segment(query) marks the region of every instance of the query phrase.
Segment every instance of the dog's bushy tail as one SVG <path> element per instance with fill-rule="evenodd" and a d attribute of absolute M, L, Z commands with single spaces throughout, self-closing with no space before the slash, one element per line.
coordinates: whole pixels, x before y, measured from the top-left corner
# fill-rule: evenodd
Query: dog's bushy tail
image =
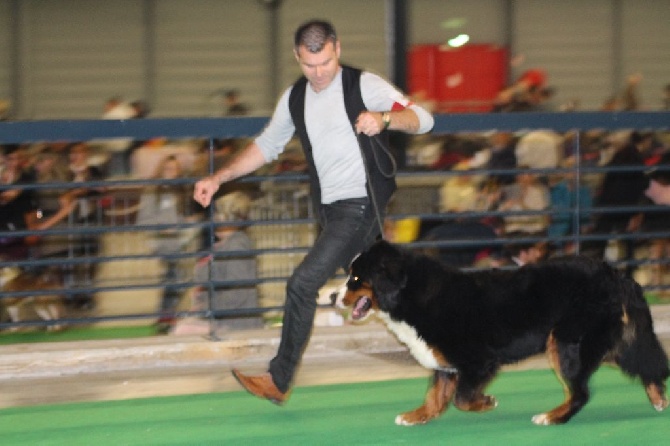
<path fill-rule="evenodd" d="M 623 328 L 622 338 L 618 347 L 617 362 L 624 372 L 633 377 L 639 377 L 645 383 L 655 383 L 662 385 L 670 374 L 667 356 L 653 329 L 653 321 L 649 307 L 643 295 L 642 288 L 634 281 L 628 278 L 621 277 L 619 283 L 624 307 Z"/>

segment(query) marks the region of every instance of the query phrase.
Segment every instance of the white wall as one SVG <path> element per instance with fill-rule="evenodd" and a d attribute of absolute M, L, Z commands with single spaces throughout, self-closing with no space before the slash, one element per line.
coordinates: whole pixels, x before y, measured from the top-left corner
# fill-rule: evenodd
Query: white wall
<path fill-rule="evenodd" d="M 645 0 L 636 2 L 630 1 L 623 1 L 622 16 L 622 71 L 624 75 L 639 72 L 643 75 L 640 89 L 643 106 L 649 109 L 659 109 L 661 105 L 661 93 L 664 86 L 670 83 L 670 0 Z"/>
<path fill-rule="evenodd" d="M 505 16 L 506 0 L 414 0 L 409 3 L 408 13 L 412 24 L 409 31 L 409 40 L 414 44 L 443 43 L 461 33 L 470 34 L 472 43 L 491 43 L 504 44 L 506 39 Z"/>
<path fill-rule="evenodd" d="M 559 104 L 576 98 L 584 109 L 597 109 L 610 96 L 615 93 L 618 87 L 612 68 L 614 62 L 612 30 L 613 13 L 611 0 L 565 0 L 558 2 L 519 0 L 514 3 L 513 27 L 514 31 L 514 52 L 516 56 L 522 56 L 524 62 L 512 71 L 516 75 L 529 68 L 538 67 L 545 69 L 549 77 L 548 82 L 557 88 L 556 100 Z"/>
<path fill-rule="evenodd" d="M 5 0 L 0 3 L 0 99 L 12 99 L 11 82 L 11 73 L 12 67 L 9 62 L 11 59 L 11 17 L 11 4 Z"/>
<path fill-rule="evenodd" d="M 155 116 L 210 116 L 220 114 L 219 100 L 212 92 L 237 87 L 255 114 L 269 114 L 278 94 L 300 74 L 292 54 L 293 32 L 298 24 L 311 17 L 327 18 L 335 24 L 343 44 L 343 61 L 389 76 L 388 0 L 283 0 L 278 13 L 278 42 L 272 42 L 272 13 L 258 0 L 129 0 L 109 2 L 86 0 L 0 0 L 0 98 L 18 97 L 15 118 L 99 118 L 105 98 L 119 94 L 128 99 L 150 99 Z M 661 87 L 670 81 L 670 47 L 667 43 L 667 26 L 670 21 L 670 0 L 408 0 L 409 43 L 442 43 L 457 32 L 468 32 L 477 43 L 511 44 L 513 55 L 523 55 L 523 63 L 510 69 L 514 75 L 530 67 L 542 67 L 549 73 L 549 82 L 557 88 L 557 103 L 579 98 L 584 109 L 597 109 L 607 97 L 620 89 L 625 75 L 640 71 L 644 77 L 640 89 L 644 107 L 658 109 Z M 15 3 L 20 10 L 19 35 L 11 35 L 12 7 Z M 19 82 L 13 85 L 11 73 L 15 67 L 20 74 Z M 14 44 L 19 48 L 19 60 L 11 59 Z M 278 54 L 273 58 L 271 52 L 276 46 Z"/>
<path fill-rule="evenodd" d="M 20 46 L 21 58 L 21 103 L 20 118 L 47 118 L 63 117 L 70 118 L 97 117 L 101 115 L 104 101 L 109 96 L 121 94 L 133 99 L 141 97 L 143 89 L 143 62 L 141 2 L 130 0 L 120 0 L 112 2 L 92 2 L 80 0 L 60 0 L 54 1 L 28 0 L 20 3 L 22 15 Z"/>
<path fill-rule="evenodd" d="M 182 0 L 162 0 L 155 2 L 155 77 L 153 106 L 156 114 L 166 116 L 222 116 L 223 108 L 221 92 L 233 88 L 239 89 L 244 100 L 255 113 L 266 113 L 273 100 L 270 96 L 268 77 L 271 73 L 267 55 L 268 39 L 267 13 L 257 1 L 239 0 L 198 0 L 186 2 Z"/>

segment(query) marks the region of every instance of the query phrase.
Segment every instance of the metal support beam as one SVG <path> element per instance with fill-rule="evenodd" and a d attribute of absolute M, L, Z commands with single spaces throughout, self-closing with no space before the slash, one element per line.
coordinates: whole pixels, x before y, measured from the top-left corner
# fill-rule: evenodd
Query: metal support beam
<path fill-rule="evenodd" d="M 613 83 L 611 91 L 619 91 L 624 82 L 625 77 L 623 73 L 622 54 L 623 49 L 622 34 L 623 14 L 621 0 L 612 0 L 612 24 L 610 28 L 612 30 L 611 41 L 611 52 L 612 56 L 611 65 L 612 81 Z"/>
<path fill-rule="evenodd" d="M 15 118 L 20 115 L 22 107 L 22 103 L 21 99 L 22 95 L 23 63 L 20 50 L 22 37 L 22 10 L 20 0 L 11 0 L 10 13 L 11 17 L 10 22 L 10 48 L 9 59 L 10 67 L 9 80 L 11 107 L 9 116 Z"/>
<path fill-rule="evenodd" d="M 408 23 L 407 4 L 407 0 L 389 0 L 388 5 L 389 16 L 388 19 L 388 31 L 387 33 L 390 50 L 391 69 L 390 71 L 392 80 L 401 90 L 406 90 L 407 86 L 407 58 L 406 56 L 408 44 L 407 33 Z"/>
<path fill-rule="evenodd" d="M 154 107 L 156 99 L 156 41 L 155 36 L 156 28 L 155 24 L 156 18 L 156 9 L 155 0 L 144 0 L 142 7 L 142 17 L 143 25 L 142 30 L 143 36 L 143 96 L 150 106 Z"/>

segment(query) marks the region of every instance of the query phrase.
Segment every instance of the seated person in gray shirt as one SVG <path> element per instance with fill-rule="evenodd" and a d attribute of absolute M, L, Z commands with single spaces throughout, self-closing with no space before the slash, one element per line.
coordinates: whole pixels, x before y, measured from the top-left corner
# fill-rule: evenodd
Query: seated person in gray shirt
<path fill-rule="evenodd" d="M 215 255 L 202 258 L 194 268 L 194 281 L 201 282 L 212 281 L 213 286 L 201 285 L 193 290 L 191 311 L 203 311 L 210 310 L 214 312 L 214 326 L 204 318 L 188 318 L 177 322 L 172 334 L 206 335 L 210 333 L 220 336 L 231 330 L 259 328 L 263 326 L 261 316 L 245 313 L 245 309 L 255 309 L 259 305 L 257 288 L 254 284 L 228 287 L 224 282 L 230 282 L 256 279 L 256 264 L 253 256 L 219 256 Z M 250 198 L 245 193 L 237 191 L 228 194 L 215 201 L 216 223 L 231 222 L 230 225 L 218 226 L 215 231 L 216 241 L 212 248 L 216 253 L 249 251 L 253 248 L 251 240 L 243 229 L 233 223 L 247 219 L 250 207 Z M 237 310 L 233 313 L 226 314 L 225 310 Z"/>

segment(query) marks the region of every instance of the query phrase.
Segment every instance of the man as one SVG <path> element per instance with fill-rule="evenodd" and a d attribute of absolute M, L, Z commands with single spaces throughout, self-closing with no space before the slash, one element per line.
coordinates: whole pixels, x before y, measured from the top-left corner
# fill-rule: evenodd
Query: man
<path fill-rule="evenodd" d="M 214 174 L 196 183 L 194 198 L 206 207 L 221 184 L 252 172 L 266 163 L 277 158 L 295 132 L 299 136 L 308 162 L 312 195 L 322 230 L 310 251 L 288 281 L 281 340 L 277 354 L 271 362 L 267 373 L 249 377 L 233 369 L 234 377 L 251 393 L 279 405 L 285 401 L 298 365 L 309 338 L 315 313 L 318 291 L 339 267 L 347 268 L 353 257 L 378 237 L 385 207 L 395 187 L 390 160 L 374 146 L 369 137 L 384 137 L 386 128 L 415 134 L 428 132 L 433 127 L 433 118 L 427 111 L 409 101 L 394 87 L 376 75 L 340 65 L 340 44 L 333 26 L 328 22 L 313 20 L 301 25 L 295 33 L 294 54 L 304 75 L 281 96 L 270 122 L 263 132 L 234 159 Z"/>

